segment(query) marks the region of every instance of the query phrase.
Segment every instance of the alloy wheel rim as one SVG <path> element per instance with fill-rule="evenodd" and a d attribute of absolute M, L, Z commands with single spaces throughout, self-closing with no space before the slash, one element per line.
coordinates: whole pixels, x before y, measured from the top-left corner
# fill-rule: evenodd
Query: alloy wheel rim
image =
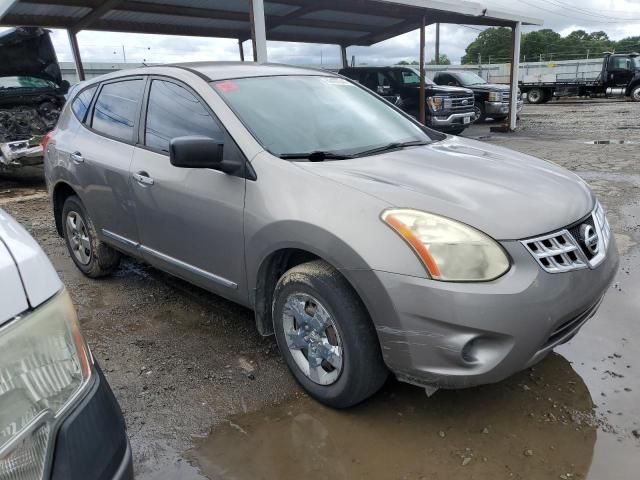
<path fill-rule="evenodd" d="M 67 237 L 73 254 L 77 261 L 84 265 L 90 264 L 91 256 L 91 243 L 86 225 L 81 215 L 74 211 L 70 211 L 67 216 L 66 221 L 66 227 Z"/>
<path fill-rule="evenodd" d="M 534 103 L 538 101 L 540 97 L 540 96 L 537 91 L 534 90 L 529 93 L 529 99 Z"/>
<path fill-rule="evenodd" d="M 336 326 L 329 312 L 316 298 L 304 293 L 293 293 L 287 298 L 283 310 L 283 327 L 287 346 L 296 364 L 306 377 L 315 383 L 321 385 L 331 385 L 337 381 L 342 371 L 343 365 L 343 346 Z"/>
<path fill-rule="evenodd" d="M 481 109 L 477 106 L 474 106 L 474 110 L 475 114 L 474 122 L 475 122 L 479 121 L 480 117 L 481 117 L 482 113 Z"/>

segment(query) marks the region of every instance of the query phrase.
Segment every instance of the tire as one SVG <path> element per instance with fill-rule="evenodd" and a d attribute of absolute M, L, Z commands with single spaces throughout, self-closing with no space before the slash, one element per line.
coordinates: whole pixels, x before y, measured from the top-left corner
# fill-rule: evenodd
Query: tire
<path fill-rule="evenodd" d="M 636 85 L 631 89 L 630 94 L 631 99 L 636 102 L 640 102 L 640 85 Z"/>
<path fill-rule="evenodd" d="M 75 195 L 67 198 L 63 206 L 62 217 L 63 232 L 68 251 L 73 261 L 82 273 L 91 278 L 97 278 L 109 275 L 117 269 L 121 258 L 121 254 L 101 241 L 98 237 L 93 223 L 86 211 L 80 199 Z"/>
<path fill-rule="evenodd" d="M 540 88 L 533 88 L 528 91 L 527 99 L 528 103 L 535 104 L 540 104 L 544 102 L 547 96 L 544 90 Z"/>
<path fill-rule="evenodd" d="M 475 112 L 476 116 L 474 120 L 474 123 L 482 122 L 486 119 L 486 115 L 484 105 L 480 102 L 475 102 L 474 107 Z"/>
<path fill-rule="evenodd" d="M 272 310 L 276 339 L 280 350 L 290 370 L 297 381 L 313 398 L 326 405 L 336 408 L 347 408 L 364 401 L 380 389 L 388 376 L 388 371 L 383 361 L 378 338 L 372 322 L 362 302 L 346 279 L 336 270 L 324 261 L 316 260 L 292 268 L 281 277 L 275 288 Z M 298 335 L 286 335 L 287 331 Z"/>

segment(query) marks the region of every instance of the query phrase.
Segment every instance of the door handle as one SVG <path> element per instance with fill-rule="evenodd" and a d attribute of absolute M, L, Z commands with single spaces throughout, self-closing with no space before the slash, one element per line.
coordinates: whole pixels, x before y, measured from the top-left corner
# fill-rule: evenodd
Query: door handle
<path fill-rule="evenodd" d="M 154 181 L 151 177 L 150 178 L 146 172 L 137 172 L 132 175 L 134 180 L 143 185 L 154 185 Z"/>
<path fill-rule="evenodd" d="M 84 161 L 84 159 L 81 153 L 77 151 L 76 151 L 70 154 L 70 156 L 71 160 L 77 163 L 83 163 Z"/>

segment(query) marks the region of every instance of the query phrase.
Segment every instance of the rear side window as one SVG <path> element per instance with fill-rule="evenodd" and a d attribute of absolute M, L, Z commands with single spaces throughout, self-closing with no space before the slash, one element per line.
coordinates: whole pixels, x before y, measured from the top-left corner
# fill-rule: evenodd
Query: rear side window
<path fill-rule="evenodd" d="M 172 82 L 157 80 L 152 81 L 149 97 L 145 129 L 145 145 L 150 148 L 169 153 L 169 144 L 172 138 L 194 135 L 206 136 L 222 142 L 224 138 L 223 132 L 202 102 L 188 90 Z"/>
<path fill-rule="evenodd" d="M 84 122 L 86 115 L 93 97 L 98 86 L 94 86 L 86 89 L 79 93 L 74 100 L 71 107 L 75 115 L 80 122 Z"/>
<path fill-rule="evenodd" d="M 98 132 L 126 142 L 132 142 L 135 121 L 138 105 L 142 95 L 144 84 L 143 80 L 137 79 L 111 83 L 104 85 L 99 94 L 95 104 L 92 122 L 92 128 Z"/>

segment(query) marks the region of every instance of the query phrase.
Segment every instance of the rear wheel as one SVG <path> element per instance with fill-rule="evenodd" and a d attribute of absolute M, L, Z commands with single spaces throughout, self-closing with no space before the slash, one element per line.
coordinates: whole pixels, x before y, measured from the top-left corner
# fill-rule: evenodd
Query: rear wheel
<path fill-rule="evenodd" d="M 74 195 L 67 198 L 63 206 L 62 215 L 63 228 L 65 241 L 71 257 L 78 268 L 88 277 L 97 278 L 111 274 L 118 266 L 121 258 L 120 253 L 105 244 L 98 238 L 95 228 L 82 203 L 78 197 Z"/>
<path fill-rule="evenodd" d="M 291 372 L 304 389 L 318 401 L 336 408 L 346 408 L 361 402 L 375 393 L 385 383 L 388 373 L 383 361 L 376 332 L 366 310 L 359 297 L 341 274 L 324 261 L 317 260 L 294 267 L 283 275 L 276 286 L 272 308 L 275 334 L 279 348 Z"/>
<path fill-rule="evenodd" d="M 631 91 L 631 98 L 633 101 L 640 102 L 640 85 L 636 85 L 638 86 L 633 87 Z"/>
<path fill-rule="evenodd" d="M 528 102 L 532 104 L 540 104 L 544 102 L 547 95 L 546 95 L 544 90 L 540 88 L 534 88 L 530 90 L 529 91 L 527 97 Z"/>

